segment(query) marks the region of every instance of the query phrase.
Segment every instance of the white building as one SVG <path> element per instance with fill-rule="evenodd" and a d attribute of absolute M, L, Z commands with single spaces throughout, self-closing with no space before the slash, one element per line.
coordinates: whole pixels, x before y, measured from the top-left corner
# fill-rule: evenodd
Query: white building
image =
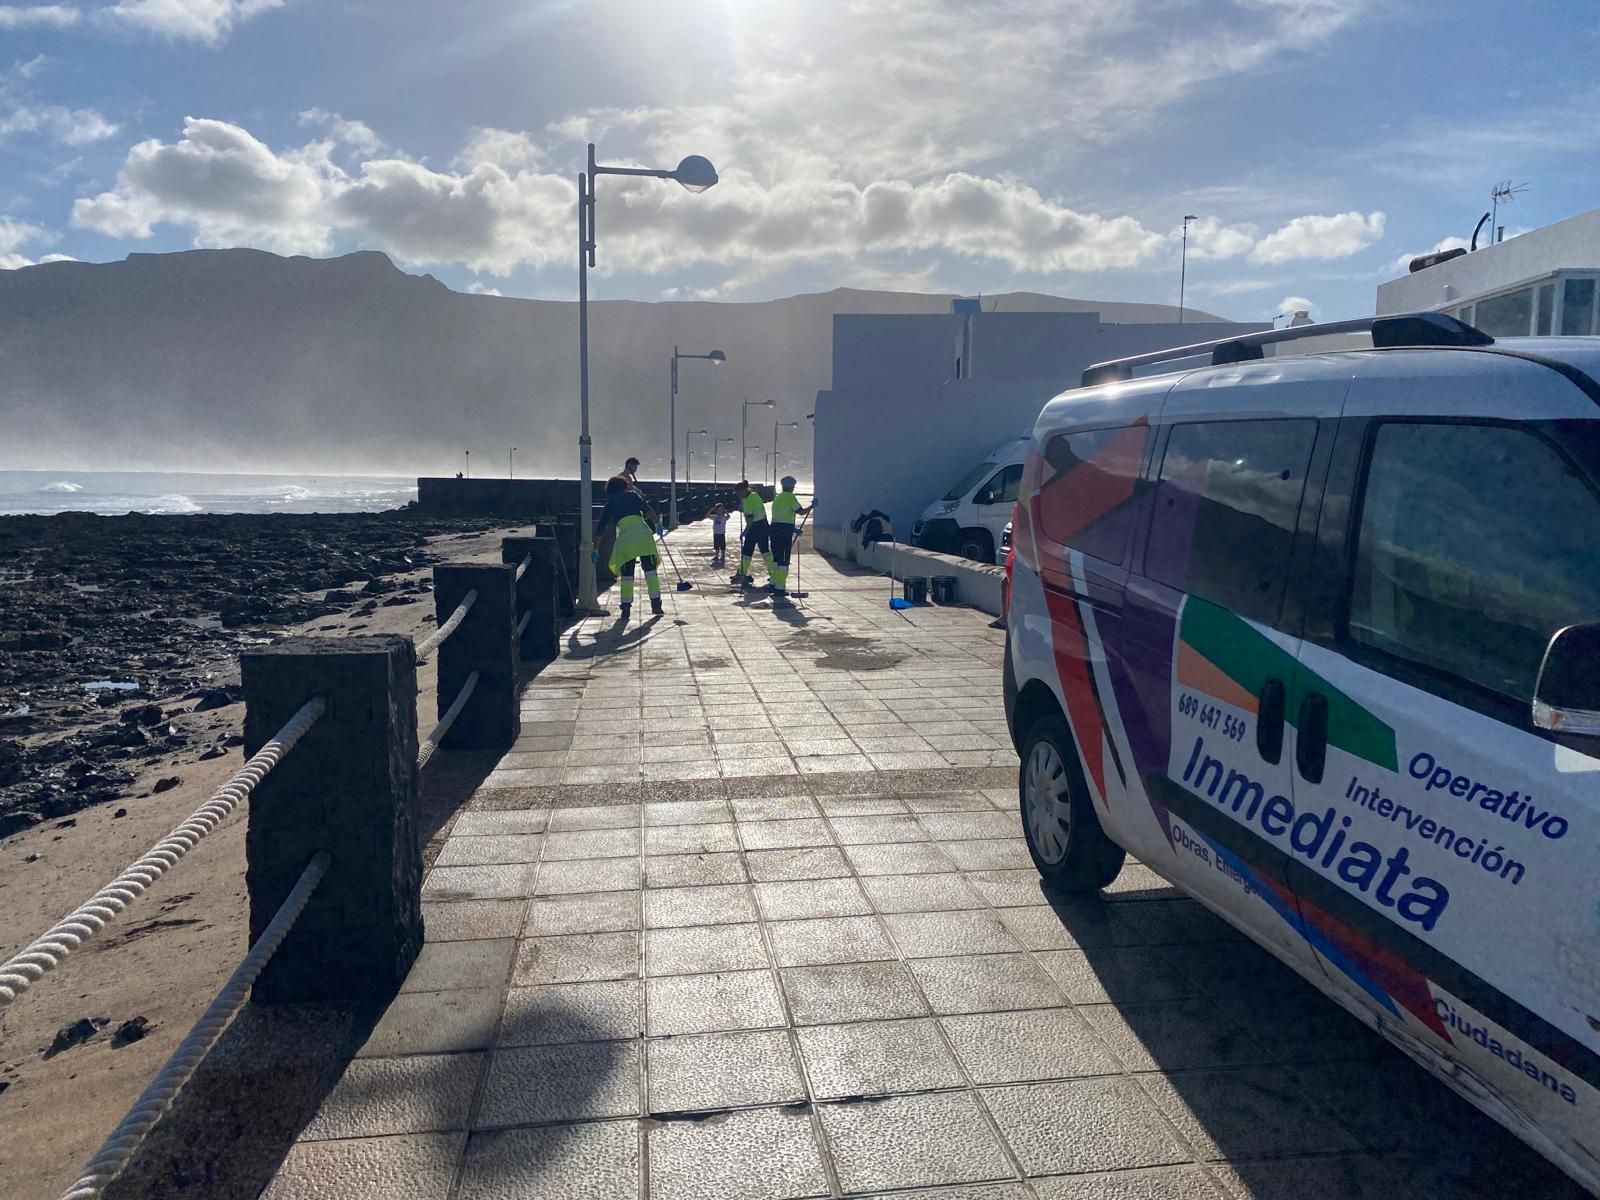
<path fill-rule="evenodd" d="M 1415 311 L 1444 311 L 1495 337 L 1559 335 L 1592 335 L 1597 333 L 1597 290 L 1600 286 L 1600 208 L 1426 268 L 1378 286 L 1376 312 L 1381 315 Z"/>
<path fill-rule="evenodd" d="M 841 553 L 851 519 L 874 508 L 890 514 L 898 537 L 907 542 L 917 516 L 1001 442 L 1028 434 L 1045 402 L 1063 390 L 1078 386 L 1083 369 L 1099 361 L 1265 329 L 1266 325 L 1210 321 L 1106 323 L 1099 312 L 980 312 L 975 301 L 957 300 L 949 314 L 834 315 L 832 387 L 816 394 L 814 484 L 818 505 L 813 527 L 819 549 Z"/>

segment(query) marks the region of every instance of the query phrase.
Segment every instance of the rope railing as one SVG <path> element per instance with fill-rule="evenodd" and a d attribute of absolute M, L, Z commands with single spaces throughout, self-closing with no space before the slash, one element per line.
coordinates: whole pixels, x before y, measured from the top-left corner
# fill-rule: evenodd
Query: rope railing
<path fill-rule="evenodd" d="M 522 562 L 517 567 L 515 573 L 515 581 L 519 583 L 532 563 L 533 556 L 530 554 L 523 558 Z"/>
<path fill-rule="evenodd" d="M 472 589 L 465 594 L 455 610 L 451 614 L 430 636 L 416 646 L 415 655 L 417 661 L 422 662 L 430 652 L 454 633 L 459 627 L 478 597 L 477 589 Z"/>
<path fill-rule="evenodd" d="M 62 1194 L 61 1200 L 96 1200 L 125 1167 L 172 1104 L 179 1093 L 245 1003 L 251 987 L 290 930 L 330 865 L 330 856 L 320 852 L 314 855 L 266 928 L 212 1002 L 135 1103 L 84 1168 L 80 1178 Z"/>
<path fill-rule="evenodd" d="M 479 680 L 479 671 L 472 671 L 467 677 L 457 695 L 434 728 L 420 744 L 417 760 L 417 767 L 419 772 L 429 761 L 470 697 Z"/>
<path fill-rule="evenodd" d="M 516 629 L 516 634 L 520 638 L 526 629 L 534 614 L 531 608 L 522 613 Z"/>
<path fill-rule="evenodd" d="M 86 940 L 95 935 L 143 894 L 236 809 L 322 715 L 327 705 L 319 696 L 307 702 L 267 743 L 202 806 L 112 881 L 0 967 L 0 1009 L 5 1008 Z"/>

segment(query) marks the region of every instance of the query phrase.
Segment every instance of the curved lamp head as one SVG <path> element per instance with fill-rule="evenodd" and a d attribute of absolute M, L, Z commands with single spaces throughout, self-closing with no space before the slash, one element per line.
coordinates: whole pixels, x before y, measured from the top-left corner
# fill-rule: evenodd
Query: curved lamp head
<path fill-rule="evenodd" d="M 727 361 L 726 355 L 718 349 L 714 349 L 705 357 L 715 365 L 719 366 L 723 364 Z"/>
<path fill-rule="evenodd" d="M 688 431 L 697 436 L 704 436 L 708 434 L 708 430 L 703 429 L 699 430 Z"/>
<path fill-rule="evenodd" d="M 707 190 L 717 183 L 719 177 L 712 163 L 701 155 L 690 155 L 681 160 L 671 177 L 690 192 L 697 193 Z"/>

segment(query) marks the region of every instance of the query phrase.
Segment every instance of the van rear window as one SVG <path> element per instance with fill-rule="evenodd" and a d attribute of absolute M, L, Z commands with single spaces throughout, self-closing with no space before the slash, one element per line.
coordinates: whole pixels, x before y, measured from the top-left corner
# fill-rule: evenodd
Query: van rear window
<path fill-rule="evenodd" d="M 1039 492 L 1040 530 L 1051 541 L 1115 565 L 1124 565 L 1135 520 L 1135 502 L 1150 426 L 1145 425 L 1062 434 L 1051 438 L 1043 451 L 1049 470 Z"/>
<path fill-rule="evenodd" d="M 1246 618 L 1273 625 L 1281 614 L 1291 548 L 1317 427 L 1313 419 L 1281 419 L 1180 424 L 1173 426 L 1163 460 L 1146 556 L 1146 572 L 1153 580 L 1207 599 Z"/>

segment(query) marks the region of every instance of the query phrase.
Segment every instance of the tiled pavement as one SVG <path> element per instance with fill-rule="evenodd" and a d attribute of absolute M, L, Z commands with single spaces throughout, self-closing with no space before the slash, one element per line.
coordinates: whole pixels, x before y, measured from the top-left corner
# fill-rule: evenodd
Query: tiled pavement
<path fill-rule="evenodd" d="M 585 625 L 525 693 L 523 737 L 456 821 L 424 885 L 428 942 L 406 985 L 282 1167 L 270 1200 L 501 1200 L 747 1200 L 920 1191 L 954 1200 L 1174 1200 L 1271 1197 L 1578 1195 L 1555 1171 L 1152 872 L 1131 863 L 1104 899 L 1066 900 L 1043 891 L 1022 844 L 997 688 L 1002 635 L 971 610 L 889 612 L 883 580 L 846 575 L 808 557 L 806 608 L 783 613 L 715 586 L 669 595 L 667 619 L 620 634 Z"/>

